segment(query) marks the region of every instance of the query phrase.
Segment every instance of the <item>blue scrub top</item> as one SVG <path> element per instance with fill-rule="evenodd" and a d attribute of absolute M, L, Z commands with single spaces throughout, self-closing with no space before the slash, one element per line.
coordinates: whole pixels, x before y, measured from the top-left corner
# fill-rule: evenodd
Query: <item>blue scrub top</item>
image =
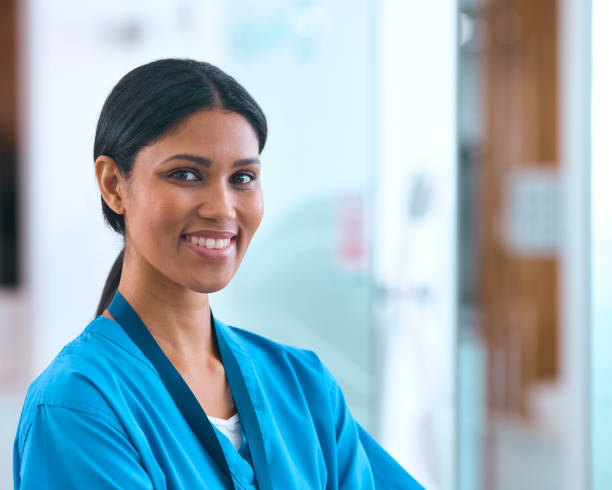
<path fill-rule="evenodd" d="M 224 435 L 213 429 L 229 470 L 227 474 L 205 447 L 170 393 L 158 371 L 121 326 L 100 315 L 74 340 L 64 347 L 52 363 L 30 386 L 24 404 L 14 445 L 13 475 L 15 489 L 206 489 L 256 488 L 293 489 L 423 489 L 354 419 L 335 379 L 313 352 L 279 344 L 253 333 L 226 325 L 213 317 L 213 323 L 232 392 L 246 435 L 238 452 Z"/>

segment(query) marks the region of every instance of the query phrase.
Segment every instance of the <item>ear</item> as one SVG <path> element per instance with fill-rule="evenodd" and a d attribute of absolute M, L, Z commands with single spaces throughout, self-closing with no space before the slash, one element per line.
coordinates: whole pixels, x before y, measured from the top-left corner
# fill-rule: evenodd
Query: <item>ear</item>
<path fill-rule="evenodd" d="M 125 209 L 120 183 L 123 178 L 121 175 L 114 159 L 105 155 L 100 155 L 95 162 L 95 170 L 99 188 L 103 199 L 110 208 L 117 214 L 124 214 Z"/>

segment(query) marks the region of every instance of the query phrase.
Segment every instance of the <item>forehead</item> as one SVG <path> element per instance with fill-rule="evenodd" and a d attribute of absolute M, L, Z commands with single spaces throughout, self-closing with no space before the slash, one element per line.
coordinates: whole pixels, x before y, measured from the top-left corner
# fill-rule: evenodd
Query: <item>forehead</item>
<path fill-rule="evenodd" d="M 223 160 L 234 161 L 239 159 L 259 157 L 259 148 L 257 136 L 251 124 L 242 116 L 236 113 L 223 110 L 204 110 L 191 115 L 176 128 L 152 144 L 142 149 L 137 156 L 137 160 L 147 160 L 157 163 L 172 155 L 179 153 L 188 153 L 215 160 Z"/>

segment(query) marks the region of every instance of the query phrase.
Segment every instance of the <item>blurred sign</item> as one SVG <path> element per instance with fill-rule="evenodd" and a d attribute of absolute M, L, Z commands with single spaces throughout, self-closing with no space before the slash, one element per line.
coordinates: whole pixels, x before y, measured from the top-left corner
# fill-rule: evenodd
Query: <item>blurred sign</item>
<path fill-rule="evenodd" d="M 346 195 L 340 200 L 338 214 L 338 226 L 339 230 L 338 251 L 338 258 L 341 265 L 347 269 L 365 269 L 367 262 L 367 255 L 365 239 L 364 218 L 365 212 L 363 198 L 360 193 L 353 195 Z"/>
<path fill-rule="evenodd" d="M 505 181 L 503 205 L 502 238 L 505 247 L 518 255 L 536 258 L 556 254 L 558 248 L 560 235 L 560 214 L 559 210 L 560 198 L 559 175 L 555 168 L 529 167 L 518 167 Z"/>

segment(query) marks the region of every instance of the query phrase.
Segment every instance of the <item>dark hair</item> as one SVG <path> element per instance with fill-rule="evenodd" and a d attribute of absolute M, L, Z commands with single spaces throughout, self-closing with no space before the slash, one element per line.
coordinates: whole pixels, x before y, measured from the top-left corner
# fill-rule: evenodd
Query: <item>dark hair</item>
<path fill-rule="evenodd" d="M 105 101 L 98 121 L 94 145 L 94 161 L 102 154 L 114 159 L 121 174 L 127 178 L 131 173 L 135 157 L 142 148 L 154 142 L 175 128 L 188 117 L 199 111 L 209 109 L 223 109 L 242 115 L 252 126 L 258 138 L 260 153 L 264 148 L 267 136 L 267 125 L 264 113 L 256 102 L 235 79 L 213 65 L 189 59 L 161 59 L 133 69 L 118 82 Z M 122 269 L 124 250 L 122 250 L 112 267 L 105 284 L 96 315 L 100 315 L 108 306 L 118 286 Z M 113 212 L 102 198 L 102 207 L 105 220 L 118 233 L 125 235 L 125 225 L 123 216 Z"/>

